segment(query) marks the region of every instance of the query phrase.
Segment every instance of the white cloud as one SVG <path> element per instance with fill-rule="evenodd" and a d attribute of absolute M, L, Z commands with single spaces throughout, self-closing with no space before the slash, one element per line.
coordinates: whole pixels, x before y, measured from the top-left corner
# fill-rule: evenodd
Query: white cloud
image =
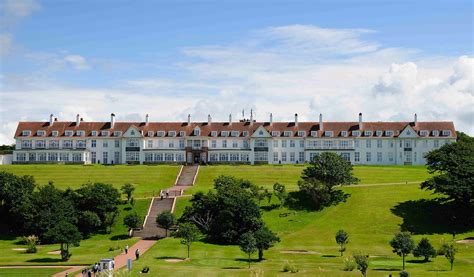
<path fill-rule="evenodd" d="M 40 6 L 37 1 L 33 0 L 4 0 L 3 3 L 2 8 L 5 14 L 8 15 L 16 17 L 25 17 L 29 15 L 40 8 Z"/>
<path fill-rule="evenodd" d="M 90 67 L 86 61 L 87 60 L 83 57 L 79 55 L 67 55 L 64 57 L 64 61 L 72 66 L 76 69 L 81 70 L 89 69 Z"/>
<path fill-rule="evenodd" d="M 12 50 L 12 38 L 11 34 L 5 33 L 4 34 L 0 34 L 0 56 L 5 56 L 9 54 Z"/>

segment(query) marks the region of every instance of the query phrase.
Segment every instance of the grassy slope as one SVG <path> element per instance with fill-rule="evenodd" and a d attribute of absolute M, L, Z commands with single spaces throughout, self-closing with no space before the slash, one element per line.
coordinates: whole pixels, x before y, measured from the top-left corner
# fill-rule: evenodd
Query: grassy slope
<path fill-rule="evenodd" d="M 135 238 L 127 238 L 127 228 L 123 224 L 123 217 L 130 212 L 128 209 L 130 205 L 120 205 L 120 214 L 110 234 L 101 234 L 95 235 L 90 238 L 81 241 L 80 246 L 71 248 L 72 258 L 66 263 L 60 262 L 60 254 L 48 254 L 48 252 L 58 250 L 60 246 L 56 244 L 50 245 L 39 245 L 37 253 L 31 254 L 25 254 L 24 251 L 14 251 L 13 248 L 24 248 L 24 245 L 18 244 L 19 238 L 4 236 L 0 237 L 0 252 L 2 256 L 0 260 L 0 265 L 38 265 L 51 263 L 58 264 L 92 264 L 102 258 L 115 257 L 121 250 L 109 251 L 109 248 L 119 246 L 122 250 L 125 245 L 132 245 L 139 239 Z M 148 210 L 150 199 L 142 199 L 137 200 L 134 208 L 138 214 L 144 218 Z"/>
<path fill-rule="evenodd" d="M 56 273 L 60 272 L 64 270 L 64 268 L 0 268 L 0 276 L 16 276 L 21 277 L 25 276 L 30 277 L 39 277 L 50 276 Z"/>
<path fill-rule="evenodd" d="M 52 180 L 58 188 L 65 188 L 69 187 L 76 188 L 88 182 L 102 182 L 111 184 L 118 188 L 125 183 L 131 183 L 136 186 L 135 197 L 150 197 L 153 193 L 158 194 L 160 189 L 168 187 L 174 184 L 175 179 L 179 171 L 180 166 L 160 165 L 153 166 L 139 165 L 134 166 L 118 165 L 114 166 L 92 165 L 85 166 L 81 165 L 0 165 L 0 171 L 5 171 L 13 173 L 17 175 L 33 175 L 38 184 L 43 185 Z"/>
<path fill-rule="evenodd" d="M 281 242 L 265 253 L 266 261 L 252 265 L 252 271 L 271 276 L 279 274 L 286 260 L 292 262 L 307 276 L 359 276 L 358 272 L 345 272 L 341 270 L 343 263 L 337 252 L 338 247 L 334 241 L 334 234 L 339 229 L 344 229 L 350 233 L 350 241 L 346 255 L 360 250 L 371 255 L 369 276 L 387 276 L 391 273 L 396 277 L 401 267 L 401 258 L 392 253 L 388 243 L 404 220 L 390 210 L 399 203 L 411 200 L 434 198 L 429 192 L 420 190 L 417 184 L 390 185 L 390 183 L 421 181 L 427 177 L 426 169 L 422 167 L 380 167 L 364 166 L 354 168 L 362 183 L 388 183 L 382 186 L 355 186 L 342 188 L 352 195 L 346 203 L 331 207 L 319 212 L 291 211 L 282 208 L 263 213 L 264 219 L 271 229 L 279 234 Z M 170 238 L 159 241 L 135 266 L 136 271 L 146 265 L 150 266 L 152 272 L 176 276 L 197 275 L 223 276 L 230 275 L 249 276 L 244 255 L 237 246 L 222 246 L 197 242 L 192 245 L 191 260 L 179 263 L 167 263 L 164 259 L 176 257 L 186 257 L 186 249 L 177 239 Z M 292 179 L 287 176 L 297 176 L 302 168 L 289 166 L 279 167 L 266 166 L 253 168 L 248 166 L 249 174 L 245 175 L 246 167 L 236 167 L 235 172 L 227 166 L 202 168 L 194 191 L 211 187 L 205 180 L 212 180 L 213 176 L 226 173 L 240 177 L 246 176 L 258 184 L 270 185 L 275 181 L 288 180 L 294 184 L 298 177 Z M 438 257 L 429 263 L 421 264 L 412 256 L 408 256 L 407 270 L 415 276 L 467 276 L 474 273 L 474 245 L 456 244 L 459 252 L 456 257 L 454 272 L 445 271 L 450 267 L 445 257 Z M 444 241 L 450 241 L 451 235 L 433 233 L 435 234 L 414 235 L 416 242 L 426 235 L 436 248 Z M 177 202 L 176 211 L 178 217 L 191 198 L 182 198 Z M 311 250 L 313 254 L 281 253 L 286 250 Z M 279 171 L 278 176 L 270 181 L 263 178 Z M 456 235 L 461 238 L 474 236 L 474 232 Z M 213 169 L 219 171 L 214 174 Z"/>

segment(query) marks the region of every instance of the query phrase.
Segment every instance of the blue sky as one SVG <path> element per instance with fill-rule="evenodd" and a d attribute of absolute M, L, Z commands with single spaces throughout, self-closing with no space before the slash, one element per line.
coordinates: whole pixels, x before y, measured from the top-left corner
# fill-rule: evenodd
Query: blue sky
<path fill-rule="evenodd" d="M 10 142 L 17 120 L 45 120 L 51 111 L 63 120 L 72 120 L 77 112 L 90 120 L 106 120 L 110 112 L 117 112 L 119 119 L 140 120 L 148 112 L 153 120 L 184 120 L 186 113 L 192 113 L 196 120 L 205 120 L 208 113 L 223 121 L 230 112 L 236 113 L 243 109 L 255 109 L 259 120 L 267 120 L 268 112 L 274 112 L 276 119 L 287 120 L 297 111 L 307 120 L 315 120 L 315 114 L 324 113 L 328 120 L 354 120 L 359 111 L 367 115 L 367 120 L 411 120 L 412 114 L 417 111 L 421 120 L 453 120 L 458 128 L 473 134 L 473 10 L 472 1 L 107 1 L 66 1 L 0 0 L 1 13 L 0 48 L 1 52 L 0 77 L 0 143 Z"/>

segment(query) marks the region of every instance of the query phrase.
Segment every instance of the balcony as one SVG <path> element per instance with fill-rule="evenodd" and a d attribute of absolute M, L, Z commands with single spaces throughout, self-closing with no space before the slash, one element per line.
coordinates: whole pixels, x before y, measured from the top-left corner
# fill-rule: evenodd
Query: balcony
<path fill-rule="evenodd" d="M 254 151 L 259 152 L 268 152 L 268 147 L 254 147 Z"/>
<path fill-rule="evenodd" d="M 313 146 L 307 146 L 306 149 L 315 150 L 353 150 L 355 149 L 354 145 L 344 146 L 337 145 L 327 146 L 315 145 L 317 146 L 311 145 Z"/>
<path fill-rule="evenodd" d="M 126 149 L 126 151 L 132 151 L 136 152 L 140 151 L 140 147 L 138 146 L 127 146 Z"/>

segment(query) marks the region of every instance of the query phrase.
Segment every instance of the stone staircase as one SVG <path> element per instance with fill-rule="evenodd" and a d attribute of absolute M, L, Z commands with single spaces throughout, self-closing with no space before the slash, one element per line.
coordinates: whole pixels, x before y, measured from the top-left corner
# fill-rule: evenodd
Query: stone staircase
<path fill-rule="evenodd" d="M 175 185 L 176 186 L 191 186 L 194 184 L 195 178 L 198 172 L 199 166 L 197 165 L 192 165 L 190 166 L 184 166 L 178 179 Z"/>
<path fill-rule="evenodd" d="M 174 198 L 165 198 L 161 200 L 160 198 L 153 198 L 149 212 L 146 218 L 142 229 L 134 232 L 134 236 L 143 238 L 144 239 L 152 239 L 161 238 L 165 237 L 166 231 L 162 228 L 158 227 L 156 224 L 156 217 L 163 212 L 167 211 L 171 211 L 173 206 Z"/>

